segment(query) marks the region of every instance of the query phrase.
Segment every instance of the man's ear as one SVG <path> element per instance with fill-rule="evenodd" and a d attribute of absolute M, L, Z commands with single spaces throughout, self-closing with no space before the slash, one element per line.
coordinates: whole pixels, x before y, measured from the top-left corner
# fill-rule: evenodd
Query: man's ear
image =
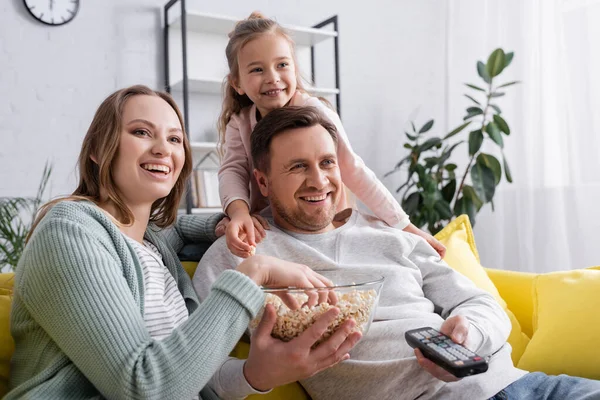
<path fill-rule="evenodd" d="M 253 171 L 254 176 L 258 184 L 261 193 L 264 197 L 268 197 L 269 190 L 268 185 L 268 180 L 266 174 L 259 170 L 255 168 Z"/>
<path fill-rule="evenodd" d="M 240 95 L 244 95 L 245 93 L 244 91 L 239 84 L 239 80 L 237 78 L 233 78 L 230 74 L 228 77 L 228 82 L 231 87 Z"/>

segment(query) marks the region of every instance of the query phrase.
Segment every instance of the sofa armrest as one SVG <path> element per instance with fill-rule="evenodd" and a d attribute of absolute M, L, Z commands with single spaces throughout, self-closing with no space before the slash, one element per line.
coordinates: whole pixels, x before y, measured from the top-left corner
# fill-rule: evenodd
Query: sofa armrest
<path fill-rule="evenodd" d="M 486 269 L 486 272 L 507 304 L 508 309 L 512 311 L 519 322 L 521 326 L 523 333 L 531 337 L 533 333 L 532 323 L 533 311 L 533 299 L 532 295 L 534 279 L 538 274 L 492 269 Z"/>

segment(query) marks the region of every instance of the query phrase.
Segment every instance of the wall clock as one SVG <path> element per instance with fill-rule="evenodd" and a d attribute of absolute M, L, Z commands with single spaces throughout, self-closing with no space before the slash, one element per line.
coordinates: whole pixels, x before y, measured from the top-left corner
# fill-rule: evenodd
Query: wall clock
<path fill-rule="evenodd" d="M 76 15 L 79 9 L 79 0 L 23 0 L 28 12 L 37 20 L 45 24 L 53 26 L 57 26 L 65 24 L 71 21 Z"/>

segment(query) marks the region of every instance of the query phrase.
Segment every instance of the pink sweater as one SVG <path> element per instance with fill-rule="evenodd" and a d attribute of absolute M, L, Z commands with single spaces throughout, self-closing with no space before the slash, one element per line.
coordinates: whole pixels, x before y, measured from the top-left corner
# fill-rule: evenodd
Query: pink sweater
<path fill-rule="evenodd" d="M 227 126 L 225 134 L 224 154 L 219 172 L 219 186 L 221 201 L 225 210 L 232 201 L 240 199 L 248 203 L 251 212 L 257 212 L 265 208 L 268 204 L 268 200 L 261 194 L 257 183 L 252 174 L 254 168 L 251 155 L 250 136 L 257 122 L 256 115 L 256 105 L 242 109 L 239 114 L 233 116 Z M 330 121 L 334 123 L 338 131 L 338 162 L 343 183 L 379 218 L 389 225 L 403 229 L 410 223 L 408 216 L 385 186 L 379 181 L 374 172 L 369 169 L 358 155 L 353 151 L 338 115 L 324 104 L 317 98 L 304 95 L 305 101 L 304 105 L 317 107 Z"/>

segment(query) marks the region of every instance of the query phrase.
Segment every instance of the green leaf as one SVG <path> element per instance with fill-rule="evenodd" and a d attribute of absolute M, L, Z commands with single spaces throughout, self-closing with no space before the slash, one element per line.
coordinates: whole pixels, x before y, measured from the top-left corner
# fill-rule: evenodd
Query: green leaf
<path fill-rule="evenodd" d="M 468 114 L 472 114 L 476 115 L 483 114 L 483 110 L 479 107 L 468 107 L 466 111 L 467 111 Z"/>
<path fill-rule="evenodd" d="M 456 203 L 454 209 L 454 215 L 459 216 L 463 214 L 467 214 L 470 220 L 471 225 L 475 227 L 476 208 L 471 200 L 463 196 L 463 197 L 459 198 Z"/>
<path fill-rule="evenodd" d="M 424 124 L 423 127 L 419 130 L 419 134 L 425 133 L 426 132 L 430 130 L 434 124 L 434 120 L 433 119 Z"/>
<path fill-rule="evenodd" d="M 510 169 L 506 160 L 506 156 L 505 158 L 503 154 L 503 161 L 505 174 L 506 178 L 509 183 L 512 183 L 513 181 Z"/>
<path fill-rule="evenodd" d="M 435 137 L 427 139 L 423 144 L 419 145 L 421 153 L 422 152 L 424 152 L 442 143 L 441 138 Z"/>
<path fill-rule="evenodd" d="M 520 83 L 520 81 L 512 81 L 501 85 L 496 88 L 497 89 L 506 87 L 516 84 Z"/>
<path fill-rule="evenodd" d="M 463 124 L 456 128 L 445 136 L 444 136 L 443 140 L 445 140 L 459 133 L 471 123 L 471 121 L 470 121 L 463 123 Z"/>
<path fill-rule="evenodd" d="M 510 52 L 505 54 L 505 59 L 504 68 L 508 67 L 512 61 L 514 54 L 514 52 Z"/>
<path fill-rule="evenodd" d="M 481 115 L 483 114 L 483 110 L 481 108 L 477 107 L 470 107 L 466 109 L 467 113 L 467 115 L 462 119 L 466 120 L 475 117 L 473 116 Z"/>
<path fill-rule="evenodd" d="M 402 146 L 407 149 L 411 149 L 414 147 L 410 144 L 408 143 L 406 143 Z"/>
<path fill-rule="evenodd" d="M 467 94 L 463 95 L 466 97 L 475 103 L 475 104 L 480 105 L 482 104 L 471 96 Z"/>
<path fill-rule="evenodd" d="M 463 188 L 462 193 L 463 191 L 463 196 L 467 198 L 472 202 L 478 212 L 480 210 L 484 203 L 483 202 L 479 197 L 472 186 L 468 185 L 464 185 Z"/>
<path fill-rule="evenodd" d="M 483 134 L 481 130 L 475 130 L 469 133 L 469 155 L 472 156 L 477 153 L 480 149 L 484 139 Z"/>
<path fill-rule="evenodd" d="M 500 163 L 497 158 L 492 155 L 484 153 L 480 153 L 477 158 L 476 163 L 482 164 L 491 169 L 494 174 L 495 184 L 498 185 L 501 179 L 502 175 L 502 168 Z"/>
<path fill-rule="evenodd" d="M 504 52 L 500 47 L 491 53 L 488 59 L 486 66 L 486 70 L 490 78 L 493 78 L 501 73 L 505 67 L 505 62 L 506 57 Z"/>
<path fill-rule="evenodd" d="M 495 122 L 490 122 L 486 127 L 486 131 L 489 135 L 492 140 L 502 148 L 503 148 L 503 140 L 501 132 Z"/>
<path fill-rule="evenodd" d="M 490 97 L 493 98 L 501 97 L 505 95 L 505 93 L 503 92 L 496 92 L 492 93 Z"/>
<path fill-rule="evenodd" d="M 442 196 L 445 201 L 450 202 L 451 202 L 454 197 L 456 190 L 456 188 L 457 184 L 456 179 L 451 179 L 442 189 Z"/>
<path fill-rule="evenodd" d="M 485 203 L 491 201 L 495 193 L 495 179 L 493 171 L 489 168 L 482 164 L 476 162 L 471 169 L 471 174 L 472 184 L 475 191 L 480 199 Z"/>
<path fill-rule="evenodd" d="M 496 105 L 494 104 L 490 104 L 488 105 L 496 111 L 496 112 L 500 114 L 502 112 L 500 108 Z"/>
<path fill-rule="evenodd" d="M 415 141 L 419 138 L 416 136 L 408 134 L 410 133 L 405 132 L 405 134 L 409 140 L 414 141 Z"/>
<path fill-rule="evenodd" d="M 493 118 L 494 121 L 500 130 L 506 134 L 506 135 L 510 135 L 510 129 L 508 125 L 504 119 L 499 115 L 494 115 Z"/>
<path fill-rule="evenodd" d="M 480 77 L 487 83 L 491 83 L 491 79 L 487 71 L 486 65 L 483 62 L 479 61 L 478 60 L 477 66 L 477 70 Z"/>
<path fill-rule="evenodd" d="M 414 133 L 415 132 L 416 134 L 416 128 L 414 124 L 415 123 L 411 121 L 411 125 Z"/>
<path fill-rule="evenodd" d="M 435 203 L 434 208 L 435 210 L 438 214 L 441 219 L 450 220 L 453 214 L 450 205 L 447 201 L 443 200 L 440 200 Z"/>
<path fill-rule="evenodd" d="M 465 84 L 465 85 L 473 89 L 478 91 L 485 92 L 485 89 L 482 88 L 472 84 L 466 83 Z"/>
<path fill-rule="evenodd" d="M 456 166 L 458 165 L 450 163 L 452 164 L 448 164 L 444 166 L 444 170 L 445 169 L 449 171 L 453 171 L 458 167 Z"/>
<path fill-rule="evenodd" d="M 407 214 L 411 214 L 415 212 L 418 208 L 422 200 L 421 194 L 418 192 L 413 192 L 413 193 L 409 195 L 405 201 L 403 203 L 402 207 L 405 211 Z"/>

